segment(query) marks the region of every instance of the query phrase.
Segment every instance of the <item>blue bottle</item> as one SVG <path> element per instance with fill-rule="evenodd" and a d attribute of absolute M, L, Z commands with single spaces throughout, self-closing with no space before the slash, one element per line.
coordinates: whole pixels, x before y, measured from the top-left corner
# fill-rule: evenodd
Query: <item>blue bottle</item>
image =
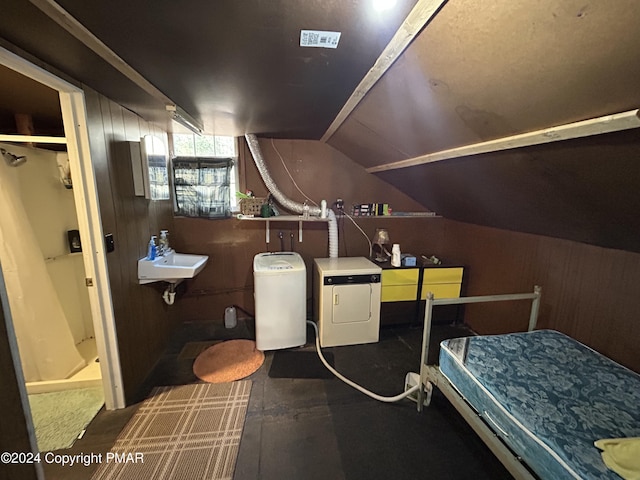
<path fill-rule="evenodd" d="M 155 235 L 152 235 L 149 244 L 148 249 L 147 260 L 151 260 L 149 261 L 155 260 L 157 254 L 156 237 Z"/>

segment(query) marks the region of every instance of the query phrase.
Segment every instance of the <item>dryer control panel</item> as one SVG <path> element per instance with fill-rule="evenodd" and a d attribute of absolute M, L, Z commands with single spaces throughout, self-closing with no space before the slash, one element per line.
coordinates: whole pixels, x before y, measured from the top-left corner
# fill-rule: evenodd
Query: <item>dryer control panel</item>
<path fill-rule="evenodd" d="M 346 275 L 328 276 L 324 277 L 324 285 L 358 284 L 380 283 L 381 279 L 381 274 L 363 274 L 361 275 Z"/>

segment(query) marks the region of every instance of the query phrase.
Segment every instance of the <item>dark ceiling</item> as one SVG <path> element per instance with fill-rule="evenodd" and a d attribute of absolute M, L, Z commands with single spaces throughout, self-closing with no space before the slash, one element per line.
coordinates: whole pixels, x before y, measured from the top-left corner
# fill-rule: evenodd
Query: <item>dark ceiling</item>
<path fill-rule="evenodd" d="M 286 138 L 319 139 L 389 42 L 417 0 L 398 0 L 394 9 L 381 14 L 372 8 L 372 0 L 276 0 L 156 1 L 151 3 L 126 0 L 112 0 L 108 2 L 87 2 L 83 0 L 59 0 L 58 5 L 176 104 L 203 123 L 207 133 L 230 135 L 253 133 Z M 7 41 L 150 120 L 157 121 L 163 110 L 162 102 L 143 92 L 34 5 L 43 3 L 56 6 L 54 2 L 7 0 L 4 7 L 0 35 Z M 338 49 L 300 47 L 300 33 L 302 29 L 341 32 Z"/>

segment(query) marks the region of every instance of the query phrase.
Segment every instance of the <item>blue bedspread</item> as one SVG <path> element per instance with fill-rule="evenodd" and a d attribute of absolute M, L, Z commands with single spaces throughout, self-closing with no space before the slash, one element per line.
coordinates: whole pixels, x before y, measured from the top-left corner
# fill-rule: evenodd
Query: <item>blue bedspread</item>
<path fill-rule="evenodd" d="M 548 330 L 503 335 L 471 337 L 447 340 L 441 343 L 440 370 L 463 396 L 494 428 L 511 448 L 521 456 L 532 470 L 543 479 L 579 478 L 620 479 L 604 465 L 599 451 L 592 443 L 600 438 L 640 437 L 640 376 L 563 334 Z"/>

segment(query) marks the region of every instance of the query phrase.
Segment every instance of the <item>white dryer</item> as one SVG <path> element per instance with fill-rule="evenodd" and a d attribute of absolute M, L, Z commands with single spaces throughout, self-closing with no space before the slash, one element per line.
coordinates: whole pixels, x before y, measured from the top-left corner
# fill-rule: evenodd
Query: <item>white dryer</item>
<path fill-rule="evenodd" d="M 380 317 L 381 267 L 364 257 L 339 257 L 337 258 L 319 258 L 314 260 L 315 269 L 314 284 L 314 318 L 318 325 L 321 347 L 374 343 L 379 340 Z"/>

